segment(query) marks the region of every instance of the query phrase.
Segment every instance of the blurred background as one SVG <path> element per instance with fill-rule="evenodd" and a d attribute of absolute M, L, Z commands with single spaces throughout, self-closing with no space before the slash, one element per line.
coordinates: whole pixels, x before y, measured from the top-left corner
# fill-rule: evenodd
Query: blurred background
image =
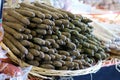
<path fill-rule="evenodd" d="M 64 9 L 65 10 L 70 11 L 74 13 L 81 12 L 86 12 L 87 10 L 87 12 L 91 11 L 91 8 L 94 7 L 94 8 L 107 10 L 118 11 L 120 10 L 120 0 L 37 0 L 39 1 L 50 4 L 55 7 Z M 30 0 L 33 1 L 35 0 Z"/>

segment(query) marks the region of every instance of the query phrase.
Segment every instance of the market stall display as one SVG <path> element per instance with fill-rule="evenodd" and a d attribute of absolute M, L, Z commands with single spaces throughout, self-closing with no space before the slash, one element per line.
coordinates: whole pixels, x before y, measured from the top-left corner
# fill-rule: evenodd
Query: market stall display
<path fill-rule="evenodd" d="M 116 0 L 106 0 L 104 4 L 98 1 L 96 2 L 101 4 L 94 4 L 94 0 L 90 1 L 91 6 L 81 1 L 77 0 L 64 0 L 66 1 L 58 0 L 22 0 L 26 3 L 19 3 L 20 0 L 5 0 L 9 2 L 4 4 L 3 22 L 3 26 L 5 31 L 4 41 L 0 43 L 0 72 L 1 72 L 0 76 L 0 80 L 7 78 L 7 79 L 14 80 L 19 79 L 23 80 L 27 80 L 27 76 L 31 80 L 42 80 L 41 78 L 45 79 L 60 80 L 83 80 L 81 79 L 90 80 L 103 80 L 101 79 L 110 80 L 119 80 L 120 64 L 120 56 L 119 58 L 120 52 L 120 30 L 119 26 L 120 22 L 120 14 L 118 8 L 114 6 L 119 6 L 119 2 L 113 2 Z M 4 32 L 2 28 L 2 24 L 0 24 L 0 42 L 3 38 Z M 50 6 L 50 1 L 55 2 L 54 7 Z M 53 8 L 58 7 L 64 9 L 64 10 Z M 106 53 L 111 53 L 110 58 L 106 58 L 110 55 Z M 39 1 L 44 3 L 43 4 L 38 4 Z M 2 12 L 2 6 L 0 6 L 1 10 Z M 103 2 L 105 0 L 99 0 Z M 113 5 L 112 9 L 110 5 Z M 114 74 L 116 76 L 110 76 Z M 34 4 L 34 1 L 38 1 L 36 2 Z M 108 11 L 108 9 L 111 10 L 112 11 Z M 6 55 L 3 54 L 9 53 Z M 44 4 L 46 2 L 48 4 Z M 58 6 L 58 2 L 60 3 Z M 0 21 L 2 22 L 2 18 Z M 27 68 L 27 66 L 31 66 Z M 3 60 L 4 55 L 5 57 Z"/>
<path fill-rule="evenodd" d="M 106 59 L 109 55 L 110 54 L 105 54 L 105 52 L 107 48 L 106 47 L 102 45 L 101 41 L 98 39 L 92 34 L 93 28 L 92 26 L 88 24 L 92 21 L 87 18 L 82 16 L 81 15 L 77 16 L 69 12 L 59 9 L 57 9 L 45 4 L 36 3 L 32 4 L 20 3 L 20 8 L 12 9 L 6 9 L 4 12 L 3 16 L 4 20 L 3 21 L 3 25 L 5 32 L 5 36 L 3 42 L 4 42 L 3 46 L 5 47 L 5 45 L 15 54 L 9 54 L 12 59 L 17 62 L 20 66 L 24 66 L 27 64 L 26 63 L 36 66 L 33 70 L 37 71 L 38 70 L 42 71 L 37 73 L 47 75 L 43 68 L 49 69 L 62 70 L 72 70 L 85 69 L 93 66 L 98 62 L 103 59 Z M 26 64 L 25 65 L 21 65 L 22 63 Z M 21 63 L 21 60 L 25 61 Z M 49 70 L 48 73 L 50 74 Z"/>

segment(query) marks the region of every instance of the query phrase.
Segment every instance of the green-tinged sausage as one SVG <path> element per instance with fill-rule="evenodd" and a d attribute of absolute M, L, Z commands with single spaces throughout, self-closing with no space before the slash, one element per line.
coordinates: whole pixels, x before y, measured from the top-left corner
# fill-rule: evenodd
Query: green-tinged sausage
<path fill-rule="evenodd" d="M 3 25 L 4 30 L 13 36 L 17 39 L 23 39 L 23 35 L 19 33 L 13 29 L 4 24 Z"/>
<path fill-rule="evenodd" d="M 37 56 L 41 55 L 39 54 L 41 53 L 37 50 L 35 49 L 29 49 L 29 51 L 32 55 Z"/>
<path fill-rule="evenodd" d="M 22 9 L 33 12 L 34 14 L 35 12 L 35 16 L 40 18 L 43 19 L 45 18 L 45 14 L 42 13 L 36 10 L 25 7 L 20 8 Z"/>
<path fill-rule="evenodd" d="M 35 17 L 31 19 L 31 21 L 39 24 L 42 23 L 42 19 Z"/>
<path fill-rule="evenodd" d="M 50 26 L 49 26 L 45 24 L 41 24 L 37 25 L 37 28 L 44 29 L 49 29 Z"/>
<path fill-rule="evenodd" d="M 27 40 L 24 40 L 20 41 L 23 46 L 33 48 L 34 46 L 35 45 L 31 42 Z"/>
<path fill-rule="evenodd" d="M 3 24 L 5 24 L 10 27 L 20 32 L 24 31 L 25 29 L 23 25 L 17 23 L 9 22 L 3 22 Z"/>
<path fill-rule="evenodd" d="M 33 60 L 34 59 L 34 55 L 29 52 L 28 55 L 27 53 L 25 57 L 29 60 Z"/>
<path fill-rule="evenodd" d="M 28 50 L 18 41 L 16 39 L 6 32 L 5 33 L 5 37 L 9 39 L 7 40 L 10 40 L 16 47 L 17 48 L 19 49 L 21 53 L 26 54 L 28 54 Z"/>
<path fill-rule="evenodd" d="M 32 28 L 36 28 L 37 26 L 37 24 L 36 23 L 32 23 L 32 21 L 28 27 L 29 29 L 29 27 Z"/>
<path fill-rule="evenodd" d="M 40 65 L 40 67 L 48 69 L 55 69 L 55 67 L 53 65 L 49 64 L 44 64 Z"/>
<path fill-rule="evenodd" d="M 9 10 L 7 11 L 9 15 L 15 18 L 26 25 L 29 25 L 30 23 L 30 21 L 25 17 L 20 14 L 14 10 Z"/>
<path fill-rule="evenodd" d="M 42 35 L 46 35 L 47 33 L 47 31 L 43 29 L 44 30 L 40 29 L 36 29 L 35 31 L 40 34 Z"/>
<path fill-rule="evenodd" d="M 34 38 L 33 41 L 37 44 L 41 45 L 45 45 L 45 41 L 42 39 L 38 38 Z"/>
<path fill-rule="evenodd" d="M 9 41 L 11 40 L 8 40 L 5 36 L 3 40 L 3 41 L 7 47 L 9 47 L 12 52 L 16 55 L 20 57 L 23 57 L 23 54 L 13 45 L 14 44 Z"/>
<path fill-rule="evenodd" d="M 39 61 L 35 60 L 34 60 L 29 61 L 28 59 L 27 63 L 29 63 L 31 65 L 35 66 L 39 66 Z"/>
<path fill-rule="evenodd" d="M 18 23 L 19 24 L 24 25 L 24 24 L 15 18 L 9 15 L 5 12 L 3 14 L 3 21 L 11 22 Z"/>
<path fill-rule="evenodd" d="M 27 10 L 19 9 L 14 10 L 21 14 L 28 17 L 35 17 L 35 13 Z"/>

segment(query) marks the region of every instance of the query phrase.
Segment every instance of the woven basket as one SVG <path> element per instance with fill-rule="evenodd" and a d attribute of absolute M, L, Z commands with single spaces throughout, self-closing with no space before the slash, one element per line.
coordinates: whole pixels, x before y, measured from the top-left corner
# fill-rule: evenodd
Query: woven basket
<path fill-rule="evenodd" d="M 40 75 L 51 76 L 73 76 L 84 75 L 97 72 L 101 67 L 102 65 L 102 61 L 99 61 L 97 64 L 91 67 L 85 69 L 77 70 L 54 70 L 46 69 L 34 66 L 33 67 L 30 73 L 30 74 L 40 77 L 47 78 L 43 76 Z M 11 60 L 17 64 L 22 67 L 25 67 L 30 66 L 30 65 L 19 59 L 8 49 L 10 48 L 7 48 L 5 44 L 1 42 L 0 45 L 1 45 L 3 49 L 8 51 L 8 56 Z"/>

